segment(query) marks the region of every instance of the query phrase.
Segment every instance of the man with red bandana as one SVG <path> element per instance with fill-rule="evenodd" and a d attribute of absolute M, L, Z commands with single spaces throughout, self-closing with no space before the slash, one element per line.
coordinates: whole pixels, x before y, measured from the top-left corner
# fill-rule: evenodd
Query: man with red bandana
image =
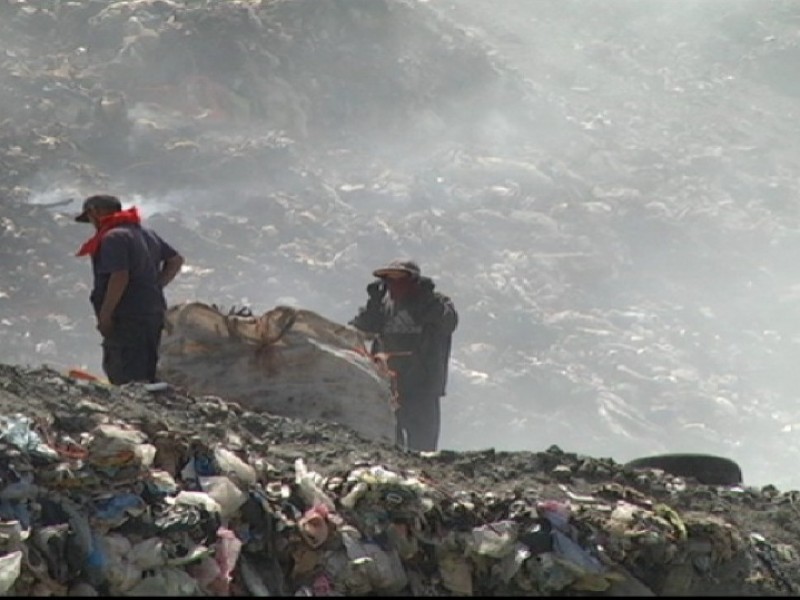
<path fill-rule="evenodd" d="M 95 228 L 95 234 L 79 249 L 77 256 L 91 256 L 94 281 L 90 298 L 97 320 L 97 328 L 103 339 L 103 369 L 112 384 L 119 385 L 134 381 L 155 382 L 158 355 L 166 305 L 163 288 L 173 280 L 182 267 L 184 260 L 178 252 L 153 231 L 143 226 L 136 206 L 123 211 L 119 198 L 102 194 L 88 197 L 84 202 L 82 213 L 75 218 L 76 222 L 91 223 Z"/>
<path fill-rule="evenodd" d="M 435 284 L 430 278 L 422 276 L 419 266 L 414 261 L 398 260 L 372 273 L 378 279 L 367 286 L 368 301 L 350 324 L 363 331 L 376 334 L 372 349 L 373 354 L 386 353 L 389 367 L 396 375 L 399 407 L 396 413 L 397 425 L 397 443 L 402 447 L 417 451 L 433 451 L 437 449 L 441 419 L 440 401 L 446 390 L 452 335 L 458 324 L 458 316 L 453 303 L 448 297 L 434 290 Z"/>

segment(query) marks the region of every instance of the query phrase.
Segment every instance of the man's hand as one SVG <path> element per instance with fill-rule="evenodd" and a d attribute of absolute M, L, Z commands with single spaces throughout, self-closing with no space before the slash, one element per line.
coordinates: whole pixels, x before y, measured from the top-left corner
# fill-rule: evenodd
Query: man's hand
<path fill-rule="evenodd" d="M 184 263 L 184 259 L 182 255 L 176 254 L 165 261 L 162 269 L 158 277 L 158 283 L 162 289 L 168 285 L 176 276 L 180 271 Z"/>
<path fill-rule="evenodd" d="M 102 314 L 98 316 L 97 323 L 97 328 L 101 335 L 105 338 L 109 337 L 113 330 L 113 321 L 111 317 Z"/>
<path fill-rule="evenodd" d="M 129 274 L 127 270 L 119 270 L 111 273 L 103 302 L 98 313 L 97 328 L 103 337 L 109 337 L 113 329 L 113 323 L 112 318 L 115 311 L 129 282 Z"/>
<path fill-rule="evenodd" d="M 411 310 L 412 317 L 416 323 L 425 326 L 432 326 L 444 332 L 451 333 L 456 327 L 458 320 L 457 314 L 450 299 L 434 292 L 435 287 L 433 281 L 423 277 L 419 284 L 419 295 Z"/>
<path fill-rule="evenodd" d="M 386 286 L 385 282 L 381 279 L 377 279 L 369 284 L 367 287 L 367 292 L 370 299 L 375 300 L 381 300 L 386 292 Z"/>

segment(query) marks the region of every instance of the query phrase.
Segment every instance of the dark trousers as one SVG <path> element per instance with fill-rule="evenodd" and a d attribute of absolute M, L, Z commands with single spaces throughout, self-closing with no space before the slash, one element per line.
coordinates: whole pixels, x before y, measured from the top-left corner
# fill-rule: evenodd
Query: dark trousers
<path fill-rule="evenodd" d="M 395 414 L 396 418 L 396 442 L 402 448 L 406 447 L 410 450 L 432 452 L 437 450 L 441 417 L 440 396 L 436 392 L 413 390 L 403 393 L 401 385 L 399 401 L 400 405 Z"/>
<path fill-rule="evenodd" d="M 115 318 L 113 331 L 109 337 L 104 338 L 102 345 L 103 349 L 103 369 L 111 384 L 120 385 L 135 381 L 148 383 L 156 381 L 156 372 L 159 348 L 164 321 L 163 314 L 142 316 Z"/>

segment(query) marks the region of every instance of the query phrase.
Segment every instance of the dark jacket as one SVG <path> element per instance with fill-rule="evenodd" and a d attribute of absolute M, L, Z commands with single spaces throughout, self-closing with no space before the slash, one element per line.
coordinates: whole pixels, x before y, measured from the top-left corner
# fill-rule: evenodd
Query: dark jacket
<path fill-rule="evenodd" d="M 140 225 L 126 224 L 112 229 L 103 237 L 99 250 L 92 258 L 94 281 L 90 299 L 96 313 L 100 311 L 107 289 L 111 274 L 116 271 L 128 271 L 130 279 L 123 295 L 114 313 L 115 317 L 131 317 L 149 315 L 163 315 L 166 309 L 166 302 L 163 291 L 158 282 L 158 277 L 164 262 L 177 254 L 176 250 L 153 231 Z"/>
<path fill-rule="evenodd" d="M 458 316 L 452 301 L 446 296 L 434 291 L 435 284 L 428 278 L 420 277 L 420 292 L 401 305 L 397 305 L 386 295 L 382 298 L 371 298 L 349 324 L 365 332 L 378 334 L 372 349 L 373 353 L 383 352 L 389 354 L 389 367 L 397 373 L 401 388 L 407 390 L 434 391 L 441 396 L 445 395 L 451 346 L 452 334 L 458 323 Z"/>

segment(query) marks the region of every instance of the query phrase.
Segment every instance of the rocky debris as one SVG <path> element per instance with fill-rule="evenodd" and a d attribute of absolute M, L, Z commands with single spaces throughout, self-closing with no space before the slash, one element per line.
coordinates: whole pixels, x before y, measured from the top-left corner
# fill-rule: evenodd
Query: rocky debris
<path fill-rule="evenodd" d="M 389 445 L 371 442 L 336 424 L 295 420 L 247 411 L 218 397 L 190 395 L 174 387 L 154 391 L 139 383 L 118 387 L 64 376 L 55 371 L 0 365 L 0 589 L 14 595 L 363 595 L 374 594 L 427 595 L 792 595 L 798 584 L 794 492 L 780 493 L 775 488 L 712 487 L 652 470 L 634 471 L 612 461 L 565 453 L 556 447 L 537 453 L 474 452 L 404 453 Z"/>

